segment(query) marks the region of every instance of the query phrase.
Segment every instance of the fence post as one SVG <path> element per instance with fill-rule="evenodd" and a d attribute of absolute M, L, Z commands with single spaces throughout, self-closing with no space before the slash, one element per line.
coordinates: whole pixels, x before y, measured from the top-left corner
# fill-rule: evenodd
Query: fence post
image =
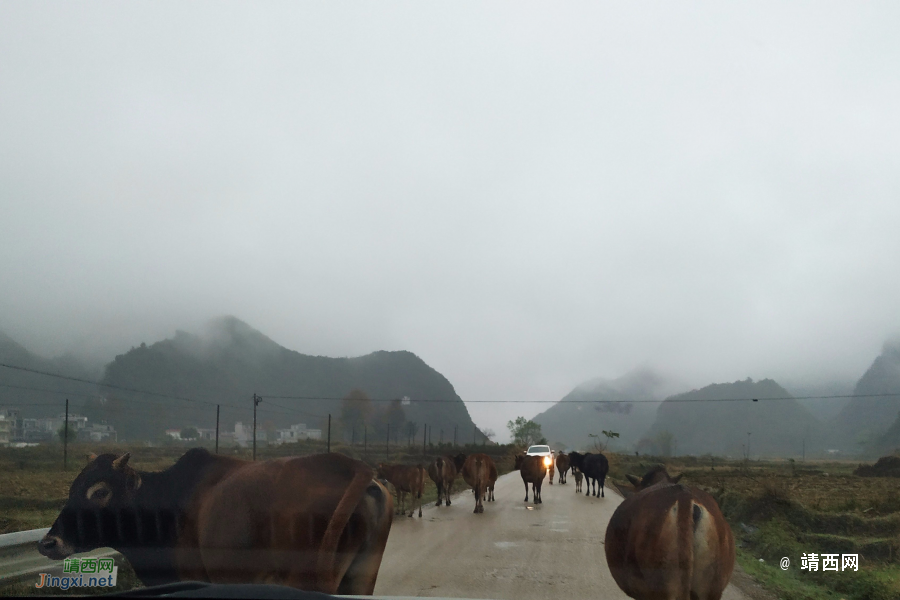
<path fill-rule="evenodd" d="M 330 453 L 331 451 L 331 415 L 329 412 L 328 417 L 328 424 L 327 447 L 327 452 Z"/>
<path fill-rule="evenodd" d="M 67 456 L 68 434 L 69 401 L 68 398 L 65 401 L 65 411 L 64 434 L 63 438 L 64 444 L 64 471 L 67 470 Z"/>
<path fill-rule="evenodd" d="M 217 404 L 216 423 L 216 428 L 215 449 L 215 453 L 218 454 L 219 450 L 219 438 L 220 416 L 220 406 L 221 405 Z"/>
<path fill-rule="evenodd" d="M 254 392 L 253 397 L 253 421 L 252 444 L 253 448 L 252 453 L 253 461 L 257 460 L 256 459 L 256 438 L 257 416 L 257 408 L 258 404 L 262 401 L 262 398 L 257 396 Z"/>

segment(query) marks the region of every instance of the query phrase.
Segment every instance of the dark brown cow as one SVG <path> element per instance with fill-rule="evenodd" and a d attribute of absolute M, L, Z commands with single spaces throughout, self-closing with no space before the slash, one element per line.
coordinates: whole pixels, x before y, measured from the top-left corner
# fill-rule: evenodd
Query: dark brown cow
<path fill-rule="evenodd" d="M 570 467 L 570 463 L 568 455 L 562 452 L 557 455 L 556 462 L 556 467 L 558 471 L 559 475 L 559 483 L 563 484 L 567 483 L 567 473 Z"/>
<path fill-rule="evenodd" d="M 467 456 L 462 471 L 463 477 L 467 484 L 472 488 L 476 502 L 474 513 L 484 513 L 483 502 L 486 494 L 496 480 L 496 468 L 491 458 L 485 454 L 478 453 Z"/>
<path fill-rule="evenodd" d="M 457 473 L 457 468 L 452 458 L 447 456 L 443 456 L 437 458 L 429 464 L 427 469 L 429 476 L 435 484 L 437 488 L 437 501 L 436 506 L 441 506 L 444 500 L 447 506 L 451 506 L 451 499 L 452 489 Z"/>
<path fill-rule="evenodd" d="M 640 479 L 629 474 L 628 478 L 634 485 L 635 493 L 623 492 L 627 496 L 614 513 L 607 527 L 605 549 L 608 564 L 615 581 L 626 594 L 635 599 L 719 600 L 729 580 L 734 566 L 735 548 L 731 531 L 714 499 L 703 491 L 677 484 L 681 477 L 671 478 L 663 467 L 656 467 Z"/>
<path fill-rule="evenodd" d="M 394 487 L 398 497 L 398 505 L 396 515 L 405 514 L 404 503 L 406 495 L 410 495 L 410 504 L 415 504 L 418 499 L 418 517 L 422 518 L 421 499 L 424 492 L 425 474 L 425 469 L 420 465 L 413 466 L 379 463 L 377 469 L 378 477 L 386 480 Z M 414 517 L 415 506 L 411 506 L 408 517 Z"/>
<path fill-rule="evenodd" d="M 138 472 L 128 465 L 130 455 L 103 454 L 90 462 L 73 481 L 66 504 L 46 536 L 38 543 L 40 553 L 54 560 L 101 547 L 111 547 L 124 554 L 145 586 L 193 580 L 221 583 L 274 583 L 329 593 L 372 594 L 391 524 L 393 503 L 389 493 L 374 479 L 372 470 L 363 463 L 337 453 L 254 462 L 213 455 L 202 449 L 191 449 L 171 467 L 161 472 Z"/>
<path fill-rule="evenodd" d="M 516 455 L 515 460 L 515 469 L 519 471 L 525 486 L 526 495 L 524 501 L 528 503 L 528 486 L 530 482 L 532 486 L 534 504 L 538 504 L 542 503 L 541 494 L 541 489 L 543 480 L 547 474 L 549 468 L 544 465 L 543 456 Z"/>

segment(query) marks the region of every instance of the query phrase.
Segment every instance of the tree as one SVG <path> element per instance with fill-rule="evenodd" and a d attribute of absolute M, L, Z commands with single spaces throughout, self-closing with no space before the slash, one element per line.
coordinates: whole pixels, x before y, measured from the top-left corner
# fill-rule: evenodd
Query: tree
<path fill-rule="evenodd" d="M 612 439 L 619 438 L 620 434 L 611 430 L 604 430 L 600 433 L 606 438 L 606 441 L 601 443 L 599 439 L 601 436 L 594 434 L 589 434 L 590 438 L 595 438 L 594 447 L 598 452 L 602 452 L 606 450 L 608 446 Z"/>
<path fill-rule="evenodd" d="M 61 442 L 66 441 L 66 430 L 68 427 L 68 432 L 67 441 L 70 443 L 76 441 L 77 435 L 77 429 L 73 424 L 69 423 L 70 424 L 65 424 L 61 427 L 59 429 L 57 433 Z"/>
<path fill-rule="evenodd" d="M 405 413 L 400 399 L 396 399 L 391 401 L 387 409 L 386 419 L 385 419 L 390 426 L 391 438 L 395 442 L 398 440 L 402 430 L 407 421 Z"/>
<path fill-rule="evenodd" d="M 370 422 L 373 409 L 371 401 L 364 391 L 357 389 L 353 389 L 349 394 L 342 399 L 340 420 L 345 433 L 348 437 L 353 431 L 362 432 L 363 428 Z"/>
<path fill-rule="evenodd" d="M 655 437 L 654 440 L 659 455 L 665 457 L 674 456 L 676 443 L 675 436 L 667 430 L 659 432 Z"/>
<path fill-rule="evenodd" d="M 197 429 L 193 427 L 188 427 L 181 430 L 180 434 L 182 439 L 187 440 L 192 440 L 196 439 L 200 437 L 199 433 Z"/>
<path fill-rule="evenodd" d="M 542 435 L 541 426 L 533 421 L 524 419 L 521 415 L 514 421 L 509 421 L 507 426 L 511 434 L 516 445 L 529 446 L 537 443 L 542 444 L 546 443 L 546 439 Z"/>

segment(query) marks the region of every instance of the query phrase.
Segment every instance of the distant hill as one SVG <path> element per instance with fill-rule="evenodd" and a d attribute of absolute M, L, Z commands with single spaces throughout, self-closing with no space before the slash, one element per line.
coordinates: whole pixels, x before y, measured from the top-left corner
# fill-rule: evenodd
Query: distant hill
<path fill-rule="evenodd" d="M 732 383 L 713 384 L 700 389 L 667 398 L 660 406 L 647 438 L 651 440 L 666 430 L 674 436 L 675 452 L 680 455 L 689 454 L 700 455 L 708 453 L 736 457 L 741 457 L 749 438 L 751 456 L 800 457 L 805 439 L 807 455 L 822 450 L 821 422 L 773 380 L 767 379 L 755 382 L 749 379 Z M 697 400 L 753 399 L 760 400 L 706 402 Z M 771 398 L 788 398 L 776 400 Z"/>
<path fill-rule="evenodd" d="M 584 449 L 592 447 L 595 441 L 589 434 L 600 435 L 602 430 L 613 430 L 621 435 L 609 445 L 610 449 L 630 449 L 647 432 L 654 420 L 659 403 L 642 401 L 661 400 L 670 393 L 688 387 L 650 369 L 635 370 L 617 379 L 594 379 L 578 386 L 558 402 L 532 419 L 541 425 L 542 433 L 550 443 L 562 444 L 571 449 Z"/>
<path fill-rule="evenodd" d="M 67 381 L 14 369 L 0 367 L 0 412 L 9 408 L 20 408 L 23 417 L 34 418 L 54 415 L 64 410 L 65 400 L 68 396 L 73 409 L 82 403 L 86 394 L 97 394 L 95 385 Z M 87 380 L 96 380 L 99 374 L 69 355 L 53 358 L 47 358 L 36 355 L 5 334 L 0 331 L 0 363 L 24 367 L 30 369 L 60 374 Z"/>
<path fill-rule="evenodd" d="M 854 396 L 842 411 L 832 421 L 830 430 L 835 446 L 850 452 L 866 451 L 865 446 L 887 443 L 882 437 L 900 413 L 900 395 L 885 397 L 864 397 L 871 394 L 888 394 L 900 391 L 900 341 L 894 340 L 884 344 L 882 352 L 858 381 L 853 391 Z"/>
<path fill-rule="evenodd" d="M 432 440 L 437 441 L 439 430 L 443 428 L 446 441 L 452 439 L 454 426 L 458 427 L 460 440 L 472 439 L 474 425 L 465 406 L 448 380 L 410 351 L 378 352 L 355 358 L 335 358 L 305 355 L 282 347 L 245 323 L 231 316 L 213 321 L 200 335 L 178 331 L 173 338 L 147 346 L 143 344 L 116 358 L 106 368 L 102 384 L 150 391 L 223 405 L 236 405 L 238 409 L 222 407 L 221 428 L 231 430 L 236 420 L 252 424 L 252 395 L 256 393 L 266 397 L 259 407 L 259 427 L 265 429 L 282 428 L 301 421 L 312 427 L 325 427 L 328 413 L 333 417 L 333 435 L 337 437 L 342 398 L 355 389 L 363 390 L 372 399 L 398 399 L 408 396 L 411 400 L 408 405 L 400 405 L 404 419 L 420 428 L 423 422 L 434 428 Z M 92 418 L 105 418 L 117 428 L 120 438 L 156 439 L 167 429 L 191 426 L 210 428 L 215 424 L 215 406 L 167 399 L 109 388 L 106 403 L 92 405 L 86 410 Z M 409 431 L 394 424 L 391 437 L 398 443 L 406 443 Z M 275 399 L 271 396 L 295 396 L 337 399 L 321 400 Z M 385 410 L 389 402 L 372 402 L 376 410 Z M 423 403 L 418 400 L 440 400 L 444 402 Z M 360 442 L 363 433 L 358 431 L 356 440 Z M 374 431 L 370 431 L 370 440 L 374 441 Z"/>

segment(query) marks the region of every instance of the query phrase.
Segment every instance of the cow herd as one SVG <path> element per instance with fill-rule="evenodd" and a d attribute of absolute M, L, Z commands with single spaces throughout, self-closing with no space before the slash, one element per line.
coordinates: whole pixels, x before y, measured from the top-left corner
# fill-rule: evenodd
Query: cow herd
<path fill-rule="evenodd" d="M 394 515 L 420 516 L 426 474 L 437 487 L 437 506 L 450 506 L 454 483 L 459 474 L 474 493 L 476 514 L 484 512 L 483 503 L 493 501 L 498 472 L 491 457 L 483 453 L 436 457 L 427 467 L 379 463 L 376 474 L 367 464 L 336 453 L 252 462 L 192 449 L 163 472 L 140 472 L 128 465 L 130 454 L 94 456 L 72 484 L 66 504 L 39 546 L 39 552 L 57 561 L 75 553 L 109 546 L 124 554 L 145 586 L 191 580 L 221 583 L 276 583 L 326 593 L 372 595 Z M 731 576 L 735 553 L 732 533 L 712 496 L 679 483 L 681 475 L 673 478 L 660 466 L 639 478 L 628 474 L 633 490 L 620 489 L 626 499 L 614 511 L 606 530 L 605 551 L 609 569 L 622 591 L 636 599 L 665 598 L 718 600 Z M 564 485 L 571 469 L 578 493 L 586 479 L 585 493 L 602 499 L 610 463 L 602 454 L 572 452 L 551 458 L 518 454 L 514 461 L 525 486 L 525 502 L 542 503 L 541 487 L 546 475 Z M 390 489 L 397 495 L 396 507 Z"/>

